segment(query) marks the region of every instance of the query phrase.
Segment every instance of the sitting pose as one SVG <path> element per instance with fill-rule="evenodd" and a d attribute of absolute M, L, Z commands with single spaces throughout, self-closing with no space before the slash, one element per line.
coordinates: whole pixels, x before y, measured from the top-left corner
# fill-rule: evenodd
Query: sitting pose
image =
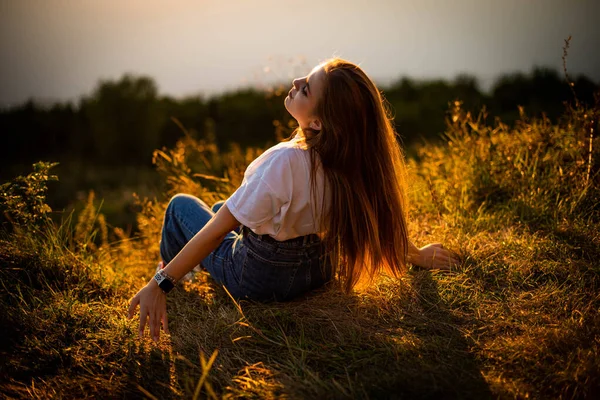
<path fill-rule="evenodd" d="M 128 317 L 133 318 L 136 307 L 140 305 L 140 337 L 147 322 L 153 339 L 158 340 L 161 322 L 167 332 L 166 294 L 178 281 L 198 265 L 207 270 L 216 282 L 223 285 L 234 298 L 264 301 L 285 301 L 322 286 L 332 279 L 348 293 L 359 281 L 372 280 L 382 269 L 396 277 L 405 272 L 407 263 L 429 269 L 449 269 L 459 261 L 456 255 L 439 244 L 431 244 L 418 249 L 408 240 L 404 158 L 384 100 L 373 82 L 357 65 L 336 57 L 316 66 L 307 76 L 293 80 L 293 86 L 285 100 L 285 107 L 299 124 L 291 138 L 268 149 L 247 167 L 242 184 L 228 199 L 209 208 L 203 201 L 191 195 L 179 194 L 171 199 L 165 213 L 160 248 L 162 264 L 154 278 L 131 299 Z"/>

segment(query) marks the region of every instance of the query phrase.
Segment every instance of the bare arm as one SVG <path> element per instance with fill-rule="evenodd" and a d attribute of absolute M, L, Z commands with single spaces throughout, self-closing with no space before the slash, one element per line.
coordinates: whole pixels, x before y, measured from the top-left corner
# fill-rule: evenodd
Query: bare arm
<path fill-rule="evenodd" d="M 192 238 L 164 269 L 165 273 L 171 276 L 176 280 L 181 279 L 185 274 L 189 272 L 214 250 L 222 241 L 226 235 L 240 224 L 231 213 L 225 203 L 218 211 L 212 219 Z M 157 282 L 152 280 L 155 284 Z"/>
<path fill-rule="evenodd" d="M 167 266 L 164 271 L 169 275 L 178 280 L 190 271 L 215 249 L 221 242 L 227 233 L 240 225 L 230 212 L 226 205 L 223 205 L 207 224 L 191 239 Z M 168 333 L 168 323 L 166 309 L 166 296 L 153 278 L 131 299 L 128 314 L 132 319 L 138 304 L 140 308 L 139 336 L 142 337 L 145 329 L 146 322 L 148 322 L 151 337 L 157 342 L 160 334 L 160 324 L 162 320 L 163 328 Z"/>

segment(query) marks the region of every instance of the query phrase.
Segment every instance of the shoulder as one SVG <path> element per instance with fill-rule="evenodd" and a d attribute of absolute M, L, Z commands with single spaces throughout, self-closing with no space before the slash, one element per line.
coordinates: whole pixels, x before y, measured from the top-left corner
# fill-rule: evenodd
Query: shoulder
<path fill-rule="evenodd" d="M 248 167 L 245 174 L 252 174 L 257 171 L 267 169 L 293 168 L 298 164 L 304 162 L 305 154 L 306 151 L 299 146 L 297 141 L 289 141 L 285 142 L 281 142 L 274 146 L 268 149 L 252 162 Z"/>

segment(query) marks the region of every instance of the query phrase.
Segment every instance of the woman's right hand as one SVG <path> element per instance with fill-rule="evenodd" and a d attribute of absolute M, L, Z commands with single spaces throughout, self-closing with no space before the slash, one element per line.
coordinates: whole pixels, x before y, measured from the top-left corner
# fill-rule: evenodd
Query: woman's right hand
<path fill-rule="evenodd" d="M 460 259 L 457 254 L 447 249 L 445 249 L 441 243 L 432 243 L 419 248 L 419 255 L 413 264 L 426 269 L 431 269 L 450 270 L 460 264 Z"/>
<path fill-rule="evenodd" d="M 166 295 L 159 287 L 155 280 L 151 279 L 149 283 L 143 288 L 131 299 L 128 314 L 129 319 L 133 318 L 136 309 L 139 304 L 140 308 L 139 338 L 143 337 L 146 323 L 148 323 L 151 338 L 155 341 L 159 341 L 160 331 L 160 325 L 162 321 L 164 332 L 168 334 L 168 324 L 166 308 Z"/>

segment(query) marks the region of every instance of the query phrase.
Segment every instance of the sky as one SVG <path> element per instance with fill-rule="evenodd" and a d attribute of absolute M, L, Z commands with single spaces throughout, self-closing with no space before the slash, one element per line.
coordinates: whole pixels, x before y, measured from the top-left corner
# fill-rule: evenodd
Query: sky
<path fill-rule="evenodd" d="M 197 95 L 209 96 L 247 86 L 264 88 L 277 82 L 290 83 L 293 78 L 307 74 L 315 65 L 335 55 L 356 63 L 381 86 L 405 76 L 418 79 L 453 78 L 462 72 L 476 76 L 485 91 L 500 74 L 518 71 L 529 72 L 535 66 L 546 66 L 562 71 L 562 49 L 565 37 L 572 36 L 567 66 L 571 75 L 582 73 L 600 83 L 600 1 L 596 0 L 437 0 L 306 0 L 302 1 L 272 0 L 0 0 L 0 107 L 12 106 L 33 98 L 40 102 L 73 101 L 92 94 L 100 80 L 119 80 L 125 73 L 153 77 L 161 94 L 179 98 Z"/>

